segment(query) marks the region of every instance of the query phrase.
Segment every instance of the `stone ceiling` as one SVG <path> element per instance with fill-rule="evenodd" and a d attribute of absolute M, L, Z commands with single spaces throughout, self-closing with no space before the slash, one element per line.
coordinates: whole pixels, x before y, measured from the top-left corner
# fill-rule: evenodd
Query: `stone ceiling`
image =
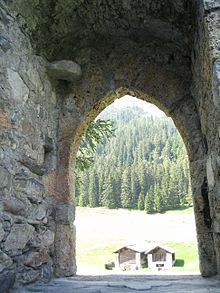
<path fill-rule="evenodd" d="M 129 39 L 137 43 L 143 43 L 155 41 L 163 43 L 171 43 L 183 50 L 188 46 L 193 29 L 193 7 L 195 0 L 64 0 L 5 0 L 20 20 L 21 24 L 31 37 L 33 45 L 37 48 L 38 53 L 42 54 L 50 59 L 66 58 L 70 58 L 78 49 L 93 46 L 102 46 L 108 44 L 117 44 L 118 40 L 125 40 Z"/>

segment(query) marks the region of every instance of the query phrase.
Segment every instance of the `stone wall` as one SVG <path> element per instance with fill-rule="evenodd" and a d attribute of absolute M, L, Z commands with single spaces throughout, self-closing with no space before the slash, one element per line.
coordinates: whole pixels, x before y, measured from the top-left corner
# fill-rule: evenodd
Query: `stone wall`
<path fill-rule="evenodd" d="M 204 218 L 200 218 L 199 222 L 204 221 L 205 225 L 203 226 L 206 231 L 201 235 L 197 233 L 199 243 L 208 242 L 207 250 L 204 245 L 200 245 L 202 249 L 199 250 L 200 260 L 204 259 L 208 259 L 209 264 L 206 269 L 213 274 L 217 271 L 220 272 L 218 267 L 220 262 L 219 255 L 219 222 L 220 218 L 218 215 L 219 198 L 218 200 L 219 186 L 219 128 L 220 106 L 218 102 L 219 98 L 219 76 L 218 59 L 220 55 L 220 30 L 219 26 L 220 16 L 220 4 L 216 1 L 207 1 L 199 1 L 197 15 L 197 29 L 195 37 L 195 45 L 192 54 L 192 67 L 193 73 L 192 94 L 196 102 L 199 113 L 203 140 L 205 147 L 205 156 L 194 164 L 201 164 L 201 173 L 204 177 L 198 184 L 197 188 L 202 193 L 203 199 L 203 206 L 202 210 L 205 211 Z"/>
<path fill-rule="evenodd" d="M 34 281 L 40 278 L 47 279 L 52 276 L 52 264 L 54 236 L 55 228 L 53 222 L 53 203 L 47 195 L 44 184 L 50 171 L 56 167 L 56 155 L 57 149 L 56 144 L 58 115 L 56 95 L 46 74 L 45 67 L 46 63 L 44 59 L 34 54 L 28 39 L 18 27 L 15 17 L 8 12 L 1 2 L 0 7 L 0 159 L 0 280 L 0 291 L 14 281 L 15 273 L 17 281 L 26 284 Z"/>
<path fill-rule="evenodd" d="M 219 130 L 220 120 L 220 48 L 220 3 L 217 1 L 205 1 L 204 5 L 205 23 L 205 27 L 207 34 L 207 38 L 209 41 L 209 60 L 210 80 L 209 84 L 210 90 L 207 100 L 206 109 L 202 108 L 201 112 L 203 116 L 207 115 L 207 119 L 202 119 L 202 124 L 207 137 L 207 142 L 208 146 L 206 166 L 209 190 L 209 195 L 211 207 L 212 224 L 215 247 L 218 274 L 220 274 L 220 202 L 220 195 L 219 191 L 220 185 L 220 134 Z M 204 101 L 205 97 L 201 100 Z"/>

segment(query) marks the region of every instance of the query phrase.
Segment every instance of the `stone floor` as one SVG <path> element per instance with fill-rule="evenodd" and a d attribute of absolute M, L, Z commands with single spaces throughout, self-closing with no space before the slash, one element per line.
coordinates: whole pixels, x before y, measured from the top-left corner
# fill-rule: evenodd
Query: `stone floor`
<path fill-rule="evenodd" d="M 14 292 L 21 293 L 98 293 L 125 293 L 140 292 L 147 293 L 151 292 L 156 293 L 184 293 L 215 293 L 220 292 L 220 280 L 213 278 L 203 278 L 197 275 L 177 275 L 173 276 L 157 275 L 110 275 L 106 276 L 79 276 L 70 278 L 56 279 L 46 284 L 37 284 L 20 289 L 13 290 Z"/>

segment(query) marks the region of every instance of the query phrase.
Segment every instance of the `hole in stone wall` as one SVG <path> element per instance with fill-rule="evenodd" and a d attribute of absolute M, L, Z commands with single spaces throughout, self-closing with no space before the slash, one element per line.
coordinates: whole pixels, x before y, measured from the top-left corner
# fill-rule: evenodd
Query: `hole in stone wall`
<path fill-rule="evenodd" d="M 53 142 L 52 138 L 51 138 L 47 136 L 46 135 L 44 146 L 44 166 L 46 170 L 48 170 L 50 166 L 51 160 L 51 156 L 52 158 L 54 148 L 53 143 Z"/>
<path fill-rule="evenodd" d="M 208 184 L 207 177 L 204 177 L 204 179 L 201 188 L 201 192 L 203 199 L 204 205 L 203 212 L 205 225 L 209 228 L 211 227 L 212 223 L 210 212 L 210 208 L 208 194 Z"/>

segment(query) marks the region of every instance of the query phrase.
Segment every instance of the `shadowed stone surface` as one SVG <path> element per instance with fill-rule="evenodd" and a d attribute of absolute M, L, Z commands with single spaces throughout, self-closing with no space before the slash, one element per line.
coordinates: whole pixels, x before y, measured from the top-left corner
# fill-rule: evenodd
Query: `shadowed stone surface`
<path fill-rule="evenodd" d="M 69 60 L 63 60 L 55 62 L 54 62 L 47 65 L 47 69 L 48 75 L 55 79 L 61 80 L 72 81 L 80 79 L 81 75 L 82 75 L 81 68 L 78 64 Z"/>
<path fill-rule="evenodd" d="M 12 259 L 0 250 L 0 272 L 2 272 L 5 268 L 10 267 L 13 263 Z"/>
<path fill-rule="evenodd" d="M 134 276 L 128 275 L 115 276 L 85 277 L 77 277 L 66 279 L 55 280 L 47 284 L 41 284 L 25 288 L 20 291 L 19 289 L 15 292 L 22 293 L 28 293 L 32 292 L 43 293 L 110 293 L 116 293 L 123 292 L 127 293 L 138 292 L 148 293 L 147 292 L 161 293 L 165 292 L 174 293 L 178 292 L 185 293 L 220 293 L 220 281 L 213 279 L 203 279 L 198 276 L 142 276 L 138 275 Z"/>
<path fill-rule="evenodd" d="M 8 0 L 10 7 L 18 13 L 18 19 L 25 29 L 31 36 L 33 42 L 40 52 L 52 58 L 59 55 L 59 59 L 64 59 L 64 55 L 69 59 L 72 54 L 76 52 L 79 48 L 87 48 L 91 46 L 101 46 L 105 43 L 115 43 L 122 38 L 128 38 L 132 39 L 136 42 L 144 42 L 156 39 L 167 42 L 178 43 L 179 47 L 186 47 L 188 42 L 184 36 L 192 29 L 191 24 L 194 8 L 194 1 L 183 0 L 131 1 L 118 1 L 114 2 L 103 0 L 99 1 L 65 0 L 45 1 L 39 5 L 39 0 L 34 0 L 30 2 L 24 1 Z M 26 20 L 27 26 L 23 25 Z"/>
<path fill-rule="evenodd" d="M 9 272 L 10 273 L 2 274 L 0 277 L 0 292 L 3 293 L 8 293 L 13 286 L 15 282 L 15 277 L 16 279 L 15 273 Z"/>

